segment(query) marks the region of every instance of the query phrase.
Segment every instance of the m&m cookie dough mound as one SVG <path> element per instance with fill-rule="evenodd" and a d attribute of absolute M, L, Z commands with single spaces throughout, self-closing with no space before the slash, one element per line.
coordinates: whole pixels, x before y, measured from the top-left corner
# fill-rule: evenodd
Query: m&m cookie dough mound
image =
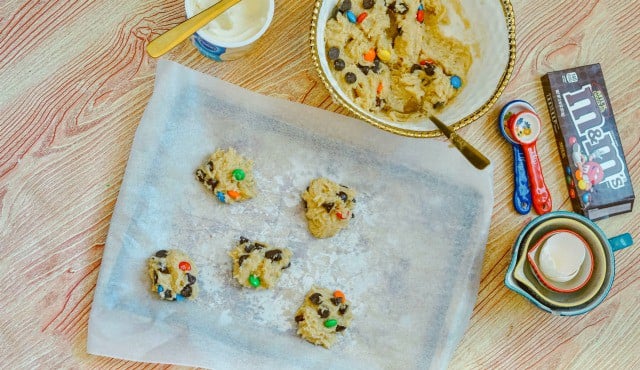
<path fill-rule="evenodd" d="M 180 250 L 174 249 L 169 250 L 159 250 L 149 259 L 147 264 L 148 270 L 148 275 L 151 281 L 151 291 L 157 294 L 160 299 L 172 301 L 182 301 L 186 299 L 192 300 L 196 298 L 198 294 L 197 275 L 197 269 L 190 257 Z"/>
<path fill-rule="evenodd" d="M 305 215 L 308 221 L 308 228 L 311 234 L 318 238 L 327 238 L 333 236 L 339 231 L 349 225 L 350 220 L 354 217 L 353 210 L 356 202 L 354 190 L 346 186 L 338 184 L 325 178 L 313 179 L 302 196 L 306 211 Z"/>
<path fill-rule="evenodd" d="M 216 196 L 219 201 L 223 203 L 231 203 L 240 202 L 255 197 L 257 192 L 254 178 L 252 172 L 253 162 L 238 154 L 232 147 L 227 150 L 218 149 L 214 152 L 205 163 L 198 168 L 195 173 L 197 178 L 209 192 Z"/>
<path fill-rule="evenodd" d="M 233 277 L 243 286 L 249 288 L 263 288 L 267 289 L 275 285 L 281 275 L 283 270 L 290 267 L 290 260 L 292 256 L 292 252 L 285 248 L 279 248 L 271 246 L 265 243 L 249 241 L 247 238 L 241 237 L 236 247 L 229 252 L 229 254 L 233 260 Z"/>
<path fill-rule="evenodd" d="M 325 33 L 326 53 L 331 70 L 341 89 L 360 107 L 379 116 L 396 121 L 414 120 L 436 113 L 448 104 L 458 93 L 463 86 L 473 59 L 469 46 L 454 38 L 445 36 L 439 27 L 450 22 L 446 10 L 440 0 L 340 0 L 334 17 L 328 20 Z"/>
<path fill-rule="evenodd" d="M 306 295 L 304 301 L 295 314 L 295 320 L 298 326 L 297 334 L 311 343 L 328 348 L 332 346 L 336 340 L 337 333 L 344 332 L 349 326 L 352 319 L 351 302 L 347 301 L 343 293 L 339 290 L 333 291 L 321 287 L 313 286 Z"/>

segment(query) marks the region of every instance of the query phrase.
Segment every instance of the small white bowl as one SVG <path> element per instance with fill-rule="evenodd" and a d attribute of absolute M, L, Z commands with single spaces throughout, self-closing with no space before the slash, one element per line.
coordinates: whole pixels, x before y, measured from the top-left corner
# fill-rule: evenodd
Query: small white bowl
<path fill-rule="evenodd" d="M 468 28 L 464 26 L 464 20 L 453 19 L 443 32 L 448 35 L 452 35 L 472 46 L 473 61 L 467 76 L 464 87 L 451 103 L 439 113 L 439 118 L 446 123 L 451 125 L 454 130 L 469 124 L 487 112 L 500 96 L 510 78 L 515 62 L 515 19 L 510 0 L 490 0 L 486 1 L 468 0 L 460 0 L 459 4 L 464 13 L 469 24 Z M 325 50 L 325 27 L 328 20 L 332 15 L 339 0 L 316 0 L 311 30 L 311 42 L 312 56 L 319 76 L 336 102 L 344 106 L 357 117 L 377 127 L 394 133 L 412 137 L 433 137 L 441 135 L 440 131 L 426 118 L 411 122 L 397 122 L 374 114 L 358 106 L 341 90 L 330 69 Z M 443 1 L 449 15 L 456 14 L 456 2 Z"/>

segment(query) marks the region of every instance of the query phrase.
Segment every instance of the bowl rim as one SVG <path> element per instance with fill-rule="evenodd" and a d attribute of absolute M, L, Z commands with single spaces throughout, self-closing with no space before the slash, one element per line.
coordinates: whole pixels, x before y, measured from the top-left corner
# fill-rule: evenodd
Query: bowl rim
<path fill-rule="evenodd" d="M 348 110 L 351 114 L 364 121 L 372 125 L 385 131 L 404 136 L 418 138 L 428 138 L 437 137 L 443 135 L 440 130 L 414 130 L 390 125 L 384 122 L 365 115 L 359 112 L 354 103 L 347 101 L 334 91 L 325 72 L 321 67 L 319 57 L 319 51 L 316 47 L 316 42 L 319 12 L 322 4 L 325 0 L 316 0 L 314 7 L 309 40 L 311 49 L 311 54 L 314 66 L 318 75 L 330 94 L 333 100 Z M 465 117 L 450 125 L 451 129 L 455 131 L 475 121 L 484 115 L 497 101 L 505 89 L 510 79 L 514 69 L 516 56 L 516 40 L 515 17 L 512 5 L 510 0 L 496 0 L 501 2 L 508 33 L 509 47 L 509 58 L 508 62 L 496 88 L 490 98 L 481 106 L 473 112 Z"/>

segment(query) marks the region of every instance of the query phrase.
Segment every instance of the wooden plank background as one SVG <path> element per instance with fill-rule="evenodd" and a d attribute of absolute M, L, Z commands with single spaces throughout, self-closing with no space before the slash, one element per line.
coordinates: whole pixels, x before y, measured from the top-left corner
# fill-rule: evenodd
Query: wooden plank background
<path fill-rule="evenodd" d="M 161 368 L 169 366 L 129 362 L 86 354 L 87 323 L 106 235 L 136 127 L 153 89 L 156 61 L 146 54 L 143 47 L 153 38 L 185 19 L 182 1 L 30 1 L 4 0 L 0 5 L 0 272 L 5 290 L 0 321 L 0 368 Z M 512 208 L 511 150 L 494 127 L 500 106 L 516 97 L 530 101 L 548 122 L 539 77 L 548 71 L 597 62 L 602 64 L 636 193 L 640 190 L 640 114 L 638 109 L 640 57 L 640 1 L 629 0 L 513 0 L 517 29 L 517 61 L 512 80 L 494 110 L 459 132 L 495 163 L 495 204 L 477 303 L 469 328 L 452 360 L 450 368 L 573 368 L 640 369 L 640 254 L 635 246 L 616 253 L 617 277 L 608 298 L 592 312 L 578 317 L 555 317 L 541 311 L 504 286 L 503 279 L 510 260 L 511 246 L 521 228 L 535 216 L 519 216 Z M 220 64 L 204 58 L 186 41 L 165 57 L 254 91 L 345 114 L 345 110 L 334 104 L 312 67 L 307 40 L 314 1 L 277 1 L 273 24 L 252 53 L 242 60 Z M 555 209 L 571 210 L 552 130 L 547 127 L 540 136 L 538 148 Z M 597 222 L 610 236 L 629 231 L 638 242 L 640 237 L 640 215 L 638 211 Z"/>

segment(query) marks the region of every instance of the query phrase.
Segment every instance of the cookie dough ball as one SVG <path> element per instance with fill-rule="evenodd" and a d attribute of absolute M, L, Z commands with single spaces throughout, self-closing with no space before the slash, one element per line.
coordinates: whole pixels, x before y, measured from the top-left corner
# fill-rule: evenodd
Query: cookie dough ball
<path fill-rule="evenodd" d="M 306 217 L 308 221 L 308 228 L 312 235 L 318 238 L 327 238 L 333 236 L 342 229 L 347 227 L 350 221 L 354 216 L 353 211 L 356 202 L 354 190 L 346 186 L 337 184 L 325 178 L 319 178 L 313 180 L 302 195 L 303 200 L 306 210 Z"/>
<path fill-rule="evenodd" d="M 340 88 L 355 104 L 372 113 L 396 121 L 415 121 L 440 110 L 448 104 L 464 86 L 472 61 L 471 47 L 454 37 L 445 36 L 441 28 L 451 21 L 442 0 L 408 0 L 398 1 L 388 0 L 364 1 L 340 0 L 335 15 L 327 21 L 325 33 L 326 55 L 331 70 Z"/>
<path fill-rule="evenodd" d="M 257 192 L 254 178 L 252 172 L 253 162 L 238 154 L 232 147 L 227 150 L 218 149 L 214 152 L 205 163 L 198 168 L 195 173 L 196 177 L 208 191 L 215 195 L 220 202 L 225 203 L 231 203 L 240 202 L 255 197 Z"/>
<path fill-rule="evenodd" d="M 148 274 L 151 281 L 151 291 L 158 294 L 161 299 L 172 301 L 183 301 L 185 298 L 191 300 L 195 299 L 198 295 L 197 274 L 197 269 L 190 257 L 180 250 L 174 249 L 169 250 L 158 250 L 155 255 L 148 259 Z"/>
<path fill-rule="evenodd" d="M 253 242 L 243 237 L 241 237 L 236 247 L 229 252 L 229 254 L 233 260 L 233 277 L 243 286 L 249 288 L 267 289 L 275 285 L 281 275 L 283 270 L 290 267 L 290 260 L 292 256 L 292 252 L 285 248 L 277 248 L 261 242 Z"/>
<path fill-rule="evenodd" d="M 295 320 L 298 326 L 297 334 L 311 343 L 329 348 L 336 341 L 336 334 L 345 331 L 349 326 L 352 319 L 351 302 L 347 300 L 342 292 L 338 290 L 334 291 L 321 287 L 313 286 L 306 295 L 304 301 L 296 313 Z"/>

